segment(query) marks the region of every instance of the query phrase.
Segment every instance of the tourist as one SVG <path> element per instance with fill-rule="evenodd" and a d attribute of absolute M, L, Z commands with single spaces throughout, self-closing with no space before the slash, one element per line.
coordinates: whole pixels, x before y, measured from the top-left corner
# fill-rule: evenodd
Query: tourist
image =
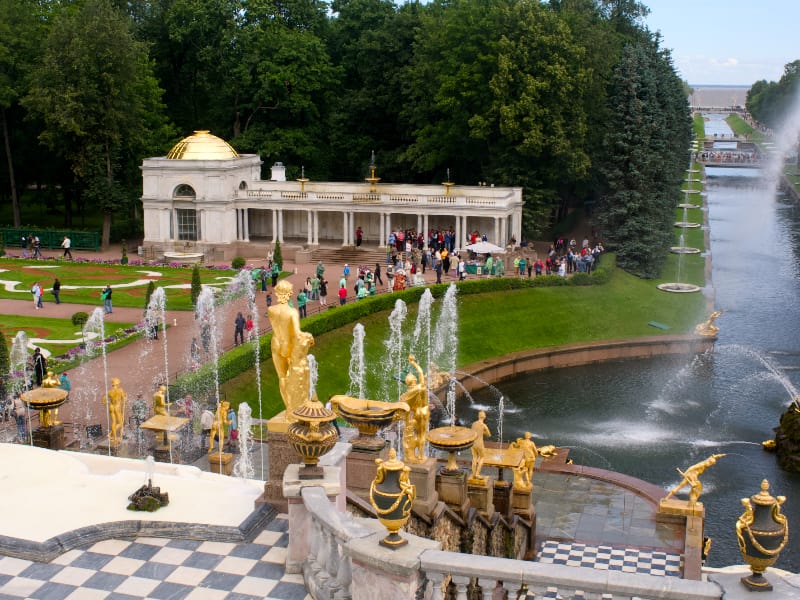
<path fill-rule="evenodd" d="M 106 288 L 101 292 L 101 298 L 104 304 L 105 313 L 109 314 L 113 312 L 112 296 L 112 290 L 110 284 L 107 284 Z"/>
<path fill-rule="evenodd" d="M 383 281 L 381 275 L 382 271 L 381 270 L 381 266 L 379 262 L 376 262 L 375 265 L 374 276 L 374 280 L 376 284 L 378 284 L 383 285 Z"/>
<path fill-rule="evenodd" d="M 356 293 L 357 300 L 361 300 L 367 297 L 367 296 L 369 292 L 369 284 L 365 284 L 358 287 L 357 295 Z"/>
<path fill-rule="evenodd" d="M 252 315 L 248 315 L 245 324 L 245 330 L 247 339 L 249 342 L 252 338 L 254 333 L 254 323 Z"/>
<path fill-rule="evenodd" d="M 494 259 L 490 253 L 486 258 L 485 263 L 485 268 L 484 266 L 485 271 L 484 271 L 486 276 L 488 277 L 492 274 L 492 270 L 494 265 Z"/>
<path fill-rule="evenodd" d="M 442 261 L 439 257 L 439 259 L 435 259 L 434 265 L 434 269 L 436 274 L 436 283 L 441 284 L 442 271 L 443 269 Z"/>
<path fill-rule="evenodd" d="M 27 409 L 20 396 L 21 395 L 16 395 L 13 401 L 12 415 L 15 419 L 17 428 L 17 442 L 24 443 L 27 436 Z"/>
<path fill-rule="evenodd" d="M 267 292 L 267 283 L 268 271 L 265 265 L 261 270 L 260 274 L 261 292 Z"/>
<path fill-rule="evenodd" d="M 55 298 L 55 303 L 60 305 L 60 294 L 61 284 L 59 278 L 55 278 L 52 288 L 52 292 Z"/>
<path fill-rule="evenodd" d="M 307 298 L 305 290 L 301 289 L 297 297 L 298 310 L 300 318 L 305 318 L 307 315 L 307 307 L 306 309 L 307 302 Z"/>
<path fill-rule="evenodd" d="M 495 272 L 498 277 L 500 277 L 504 276 L 504 262 L 501 257 L 500 259 L 499 256 L 496 260 L 495 267 Z"/>
<path fill-rule="evenodd" d="M 338 291 L 338 294 L 340 305 L 345 305 L 346 303 L 347 294 L 347 290 L 345 285 L 341 285 Z"/>
<path fill-rule="evenodd" d="M 235 325 L 234 342 L 235 345 L 239 345 L 240 343 L 244 344 L 244 330 L 246 322 L 241 312 L 238 312 L 234 324 Z"/>
<path fill-rule="evenodd" d="M 227 413 L 227 420 L 229 424 L 229 436 L 231 447 L 238 439 L 238 424 L 237 415 L 233 407 L 229 407 Z"/>
<path fill-rule="evenodd" d="M 386 268 L 387 282 L 387 291 L 390 292 L 393 290 L 394 268 L 390 263 Z"/>
<path fill-rule="evenodd" d="M 280 267 L 277 263 L 273 263 L 271 271 L 271 280 L 273 289 L 277 284 L 280 272 Z"/>
<path fill-rule="evenodd" d="M 73 258 L 71 252 L 71 242 L 70 238 L 65 235 L 62 241 L 61 246 L 64 250 L 63 257 L 67 257 L 68 255 L 71 260 Z"/>
<path fill-rule="evenodd" d="M 309 299 L 312 300 L 319 300 L 319 286 L 320 280 L 315 274 L 311 279 L 311 291 Z"/>
<path fill-rule="evenodd" d="M 42 297 L 42 289 L 38 281 L 33 284 L 31 291 L 33 297 L 33 301 L 35 309 L 43 308 Z"/>
<path fill-rule="evenodd" d="M 201 430 L 201 450 L 207 450 L 209 445 L 210 435 L 214 420 L 214 413 L 208 408 L 203 410 L 200 418 Z"/>
<path fill-rule="evenodd" d="M 320 305 L 323 306 L 327 305 L 328 284 L 327 280 L 320 276 L 319 279 L 319 297 Z"/>
<path fill-rule="evenodd" d="M 35 384 L 40 387 L 47 372 L 47 362 L 45 357 L 42 353 L 40 348 L 36 347 L 34 351 L 33 358 L 32 356 Z"/>
<path fill-rule="evenodd" d="M 356 241 L 356 247 L 360 247 L 362 243 L 363 233 L 363 229 L 359 226 L 358 226 L 355 233 Z"/>
<path fill-rule="evenodd" d="M 351 272 L 351 270 L 348 263 L 345 263 L 343 270 L 343 279 L 346 281 L 349 276 Z"/>
<path fill-rule="evenodd" d="M 458 278 L 460 281 L 465 279 L 466 271 L 466 265 L 463 257 L 460 257 L 458 262 L 457 269 Z"/>
<path fill-rule="evenodd" d="M 317 265 L 316 268 L 316 274 L 317 278 L 322 279 L 325 269 L 325 267 L 322 260 L 320 260 Z"/>
<path fill-rule="evenodd" d="M 71 382 L 69 379 L 68 374 L 66 371 L 60 374 L 58 387 L 63 390 L 67 391 L 66 401 L 69 401 L 69 393 L 71 390 Z"/>
<path fill-rule="evenodd" d="M 305 293 L 307 301 L 313 299 L 312 296 L 313 285 L 312 284 L 311 277 L 307 277 L 303 290 Z"/>
<path fill-rule="evenodd" d="M 41 250 L 41 242 L 39 237 L 35 236 L 33 240 L 33 249 L 34 251 L 33 258 L 43 258 Z"/>
<path fill-rule="evenodd" d="M 272 297 L 270 293 L 267 293 L 265 300 L 267 310 L 272 304 Z"/>

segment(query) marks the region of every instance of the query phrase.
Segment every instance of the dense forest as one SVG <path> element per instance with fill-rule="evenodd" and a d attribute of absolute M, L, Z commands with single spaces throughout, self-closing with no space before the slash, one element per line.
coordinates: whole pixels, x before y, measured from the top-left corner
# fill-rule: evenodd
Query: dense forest
<path fill-rule="evenodd" d="M 647 6 L 634 0 L 448 0 L 399 4 L 386 0 L 29 0 L 0 0 L 0 114 L 3 134 L 0 197 L 10 224 L 20 226 L 20 203 L 45 202 L 54 225 L 73 226 L 77 214 L 104 214 L 103 237 L 134 237 L 142 230 L 136 212 L 141 189 L 139 165 L 144 157 L 163 155 L 176 141 L 198 129 L 209 129 L 243 153 L 258 153 L 267 165 L 282 160 L 291 179 L 304 174 L 315 180 L 363 180 L 374 149 L 383 182 L 441 182 L 448 171 L 455 183 L 523 186 L 525 199 L 524 228 L 527 237 L 539 237 L 574 207 L 592 206 L 609 247 L 619 250 L 619 264 L 640 275 L 656 275 L 669 237 L 674 199 L 687 163 L 691 126 L 686 90 L 658 36 L 644 27 Z"/>

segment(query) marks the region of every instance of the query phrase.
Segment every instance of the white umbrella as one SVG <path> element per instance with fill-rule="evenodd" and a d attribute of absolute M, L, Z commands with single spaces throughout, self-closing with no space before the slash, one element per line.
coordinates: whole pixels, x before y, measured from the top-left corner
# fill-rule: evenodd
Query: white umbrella
<path fill-rule="evenodd" d="M 506 249 L 498 246 L 489 242 L 482 241 L 467 245 L 466 244 L 465 249 L 474 252 L 478 254 L 484 254 L 505 253 Z"/>

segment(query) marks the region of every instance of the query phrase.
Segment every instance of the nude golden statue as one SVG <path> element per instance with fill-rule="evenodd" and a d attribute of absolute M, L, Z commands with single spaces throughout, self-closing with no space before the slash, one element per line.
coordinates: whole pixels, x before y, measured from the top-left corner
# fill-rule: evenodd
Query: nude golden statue
<path fill-rule="evenodd" d="M 430 416 L 426 379 L 423 371 L 412 353 L 408 359 L 410 364 L 417 372 L 417 376 L 410 372 L 406 375 L 405 382 L 407 389 L 400 397 L 400 401 L 407 403 L 410 409 L 405 418 L 405 427 L 403 437 L 404 460 L 409 463 L 421 463 L 425 461 L 425 435 L 428 429 Z"/>

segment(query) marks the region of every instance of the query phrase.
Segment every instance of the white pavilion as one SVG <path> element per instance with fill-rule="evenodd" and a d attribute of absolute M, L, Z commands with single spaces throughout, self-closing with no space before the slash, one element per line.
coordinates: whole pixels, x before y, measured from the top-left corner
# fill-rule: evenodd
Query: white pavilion
<path fill-rule="evenodd" d="M 315 182 L 303 177 L 294 181 L 286 181 L 284 164 L 274 163 L 269 181 L 261 178 L 262 161 L 257 154 L 240 155 L 224 140 L 205 131 L 197 131 L 175 145 L 165 157 L 146 158 L 142 163 L 143 180 L 144 248 L 152 253 L 185 252 L 212 254 L 219 261 L 266 250 L 280 240 L 285 255 L 300 251 L 307 253 L 319 247 L 354 246 L 356 228 L 363 228 L 363 245 L 375 247 L 385 245 L 391 230 L 412 228 L 419 232 L 442 228 L 453 229 L 461 247 L 469 233 L 476 230 L 487 236 L 488 240 L 502 246 L 512 237 L 521 241 L 522 209 L 522 187 L 464 186 L 445 181 L 440 185 L 419 185 L 383 183 L 375 175 L 374 159 L 365 182 Z"/>

